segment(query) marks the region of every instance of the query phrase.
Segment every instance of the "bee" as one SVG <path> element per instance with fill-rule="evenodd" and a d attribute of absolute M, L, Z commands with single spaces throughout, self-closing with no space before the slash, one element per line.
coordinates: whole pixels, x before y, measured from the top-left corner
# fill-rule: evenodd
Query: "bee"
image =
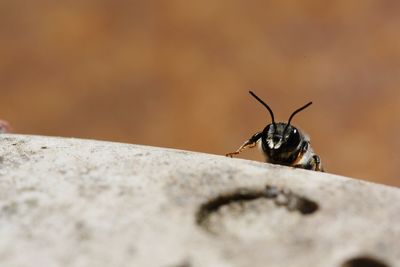
<path fill-rule="evenodd" d="M 4 120 L 1 120 L 0 118 L 0 133 L 10 133 L 12 132 L 12 128 L 8 122 Z"/>
<path fill-rule="evenodd" d="M 262 131 L 256 133 L 240 146 L 235 152 L 227 153 L 226 156 L 232 157 L 240 153 L 245 149 L 255 147 L 257 144 L 263 153 L 268 163 L 277 164 L 317 171 L 324 171 L 322 165 L 321 161 L 319 156 L 315 154 L 310 144 L 310 138 L 290 123 L 296 114 L 305 109 L 313 103 L 311 102 L 296 110 L 291 115 L 287 123 L 281 122 L 276 123 L 274 119 L 274 115 L 271 108 L 255 94 L 251 91 L 248 92 L 269 111 L 273 123 L 268 124 Z"/>

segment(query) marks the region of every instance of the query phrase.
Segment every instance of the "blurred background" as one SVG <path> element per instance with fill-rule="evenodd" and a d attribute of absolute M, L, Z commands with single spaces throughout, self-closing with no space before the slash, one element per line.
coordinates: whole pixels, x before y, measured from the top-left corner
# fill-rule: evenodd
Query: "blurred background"
<path fill-rule="evenodd" d="M 234 150 L 255 132 L 263 129 L 271 121 L 268 112 L 247 93 L 252 89 L 273 108 L 277 121 L 286 121 L 292 111 L 310 101 L 315 103 L 294 118 L 293 123 L 311 136 L 313 148 L 320 156 L 328 172 L 396 186 L 400 185 L 400 0 L 341 0 L 328 2 L 316 0 L 246 1 L 185 1 L 181 0 L 159 1 L 106 1 L 102 0 L 70 1 L 0 1 L 0 118 L 10 121 L 16 133 L 89 138 L 192 150 L 223 155 Z M 264 160 L 259 152 L 255 149 L 241 154 L 242 158 Z"/>

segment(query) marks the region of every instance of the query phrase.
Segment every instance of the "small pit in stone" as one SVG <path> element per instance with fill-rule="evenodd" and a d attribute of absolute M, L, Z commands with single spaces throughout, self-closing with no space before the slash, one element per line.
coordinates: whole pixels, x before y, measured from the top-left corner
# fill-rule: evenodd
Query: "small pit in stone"
<path fill-rule="evenodd" d="M 349 260 L 344 263 L 341 267 L 388 267 L 390 266 L 386 264 L 379 260 L 375 259 L 371 257 L 358 257 Z"/>
<path fill-rule="evenodd" d="M 241 223 L 245 224 L 245 228 L 250 229 L 252 225 L 261 229 L 266 226 L 261 224 L 264 222 L 270 224 L 274 223 L 278 227 L 276 222 L 281 220 L 286 221 L 294 221 L 285 218 L 297 213 L 301 216 L 306 216 L 312 214 L 318 210 L 318 204 L 314 201 L 294 193 L 287 189 L 281 189 L 277 187 L 268 185 L 263 189 L 240 188 L 231 192 L 221 194 L 201 205 L 196 215 L 197 224 L 210 233 L 217 233 L 225 230 L 220 228 L 230 227 L 235 224 Z M 296 220 L 300 217 L 296 215 Z"/>
<path fill-rule="evenodd" d="M 186 261 L 183 262 L 177 265 L 171 266 L 172 267 L 191 267 L 191 266 L 190 262 Z"/>

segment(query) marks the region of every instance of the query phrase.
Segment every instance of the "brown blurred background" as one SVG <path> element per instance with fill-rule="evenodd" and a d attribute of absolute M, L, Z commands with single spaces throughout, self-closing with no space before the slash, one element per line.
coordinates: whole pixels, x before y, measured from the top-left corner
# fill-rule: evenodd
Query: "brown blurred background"
<path fill-rule="evenodd" d="M 9 120 L 17 133 L 80 137 L 177 148 L 219 154 L 233 151 L 247 138 L 270 122 L 270 117 L 265 109 L 247 94 L 251 88 L 272 107 L 278 120 L 285 121 L 293 110 L 312 100 L 315 104 L 294 118 L 293 123 L 311 136 L 314 149 L 321 157 L 328 172 L 345 175 L 400 187 L 400 0 L 342 0 L 330 2 L 316 0 L 296 1 L 185 1 L 181 0 L 159 1 L 0 1 L 0 118 Z M 261 154 L 256 150 L 241 154 L 244 158 L 262 160 Z"/>

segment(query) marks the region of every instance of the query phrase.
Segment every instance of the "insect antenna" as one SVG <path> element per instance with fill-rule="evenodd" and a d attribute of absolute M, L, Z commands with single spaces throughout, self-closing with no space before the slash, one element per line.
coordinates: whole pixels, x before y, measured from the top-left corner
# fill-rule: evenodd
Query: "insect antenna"
<path fill-rule="evenodd" d="M 257 100 L 265 107 L 267 108 L 271 116 L 272 122 L 274 126 L 275 131 L 276 129 L 276 124 L 274 119 L 274 115 L 272 110 L 267 104 L 251 91 L 248 92 Z"/>
<path fill-rule="evenodd" d="M 284 130 L 283 135 L 283 137 L 287 129 L 290 124 L 291 121 L 295 115 L 306 108 L 312 104 L 312 102 L 310 102 L 308 103 L 302 107 L 294 111 L 289 118 L 288 122 Z"/>

